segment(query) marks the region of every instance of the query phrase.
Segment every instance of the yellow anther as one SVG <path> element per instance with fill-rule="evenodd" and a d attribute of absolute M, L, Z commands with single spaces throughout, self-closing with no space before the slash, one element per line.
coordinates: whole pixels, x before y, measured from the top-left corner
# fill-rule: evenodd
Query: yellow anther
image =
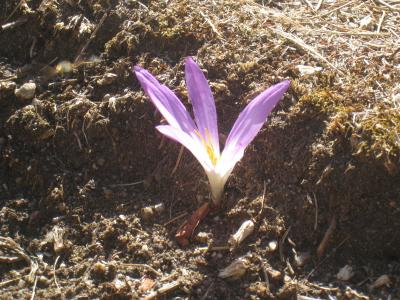
<path fill-rule="evenodd" d="M 200 138 L 202 142 L 206 149 L 208 155 L 210 159 L 213 166 L 216 166 L 217 162 L 219 158 L 217 154 L 215 152 L 211 142 L 211 135 L 207 128 L 206 129 L 206 138 L 203 137 L 198 130 L 195 130 L 195 132 Z"/>

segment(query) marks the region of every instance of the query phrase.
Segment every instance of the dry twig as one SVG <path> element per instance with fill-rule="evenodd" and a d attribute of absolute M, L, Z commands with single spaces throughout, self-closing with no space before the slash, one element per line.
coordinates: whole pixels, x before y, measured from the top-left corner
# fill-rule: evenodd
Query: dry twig
<path fill-rule="evenodd" d="M 331 220 L 330 224 L 324 236 L 317 249 L 317 254 L 318 258 L 321 258 L 324 254 L 326 250 L 328 244 L 336 228 L 336 217 L 334 216 Z"/>
<path fill-rule="evenodd" d="M 21 260 L 25 260 L 29 265 L 32 265 L 32 261 L 31 259 L 20 246 L 18 243 L 17 243 L 12 239 L 8 237 L 0 237 L 0 248 L 4 248 L 9 250 L 15 253 L 17 255 L 15 256 L 0 256 L 0 262 L 7 263 L 12 263 L 17 262 Z"/>
<path fill-rule="evenodd" d="M 123 268 L 129 268 L 142 269 L 146 269 L 150 271 L 156 275 L 159 276 L 163 275 L 162 274 L 149 265 L 145 264 L 136 264 L 120 263 L 119 265 L 118 263 L 118 267 Z"/>
<path fill-rule="evenodd" d="M 179 281 L 173 281 L 173 282 L 165 284 L 157 290 L 153 292 L 147 296 L 142 299 L 144 300 L 150 300 L 155 299 L 159 297 L 167 294 L 178 288 L 181 284 Z"/>
<path fill-rule="evenodd" d="M 108 9 L 103 15 L 96 27 L 89 38 L 86 42 L 81 48 L 78 52 L 78 54 L 75 59 L 74 62 L 75 63 L 79 62 L 92 40 L 95 38 L 98 31 L 103 24 L 109 14 L 111 10 L 112 9 Z"/>
<path fill-rule="evenodd" d="M 9 23 L 7 23 L 1 26 L 1 28 L 0 32 L 3 31 L 12 29 L 27 22 L 27 18 L 24 17 Z"/>
<path fill-rule="evenodd" d="M 348 2 L 347 2 L 334 9 L 329 10 L 325 13 L 320 14 L 315 16 L 314 18 L 320 18 L 331 14 L 332 13 L 337 11 L 354 3 L 358 1 L 359 0 L 353 0 Z"/>

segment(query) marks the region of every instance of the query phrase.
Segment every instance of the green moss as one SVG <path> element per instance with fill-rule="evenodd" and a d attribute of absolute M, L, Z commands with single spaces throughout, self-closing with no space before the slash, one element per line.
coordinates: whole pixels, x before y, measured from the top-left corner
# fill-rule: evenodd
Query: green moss
<path fill-rule="evenodd" d="M 303 94 L 294 108 L 292 112 L 295 115 L 302 115 L 311 116 L 314 118 L 326 118 L 326 123 L 325 134 L 336 141 L 344 140 L 352 146 L 352 155 L 381 161 L 389 173 L 396 174 L 400 169 L 400 110 L 384 105 L 375 106 L 373 109 L 366 109 L 364 104 L 357 103 L 357 99 L 345 98 L 326 88 L 319 89 L 307 94 L 304 90 L 304 86 L 295 81 L 292 88 L 299 94 Z"/>
<path fill-rule="evenodd" d="M 355 155 L 359 155 L 364 154 L 368 156 L 372 156 L 378 159 L 383 159 L 386 164 L 391 163 L 399 163 L 400 151 L 400 110 L 393 108 L 382 107 L 377 108 L 372 111 L 367 111 L 354 114 L 354 123 L 355 129 L 351 139 L 355 151 Z"/>
<path fill-rule="evenodd" d="M 296 106 L 302 111 L 313 112 L 318 113 L 322 113 L 326 115 L 332 114 L 341 110 L 343 106 L 340 98 L 328 89 L 324 88 L 325 89 L 319 89 L 305 95 L 300 98 Z"/>

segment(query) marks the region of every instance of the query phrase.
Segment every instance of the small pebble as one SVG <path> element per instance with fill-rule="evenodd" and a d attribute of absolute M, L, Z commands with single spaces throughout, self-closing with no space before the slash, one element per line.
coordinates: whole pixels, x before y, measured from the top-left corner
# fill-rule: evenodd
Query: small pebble
<path fill-rule="evenodd" d="M 267 248 L 267 251 L 272 252 L 274 252 L 277 248 L 278 244 L 277 241 L 270 241 Z"/>
<path fill-rule="evenodd" d="M 100 158 L 97 160 L 97 164 L 100 166 L 103 166 L 105 163 L 105 159 L 104 158 Z"/>
<path fill-rule="evenodd" d="M 163 203 L 159 203 L 159 204 L 154 205 L 154 209 L 156 213 L 160 214 L 161 213 L 165 210 L 165 205 Z"/>
<path fill-rule="evenodd" d="M 126 282 L 123 280 L 121 280 L 117 278 L 114 281 L 114 285 L 115 289 L 119 290 L 120 289 L 124 288 L 126 286 Z"/>
<path fill-rule="evenodd" d="M 111 95 L 109 94 L 105 94 L 102 99 L 102 102 L 108 102 L 111 97 Z"/>
<path fill-rule="evenodd" d="M 194 238 L 195 241 L 201 243 L 207 243 L 208 241 L 208 234 L 204 232 L 199 232 Z"/>
<path fill-rule="evenodd" d="M 142 251 L 146 253 L 150 252 L 149 251 L 149 247 L 147 245 L 143 245 L 142 247 Z"/>
<path fill-rule="evenodd" d="M 141 212 L 141 217 L 145 220 L 149 220 L 154 216 L 154 212 L 153 207 L 149 206 L 147 207 L 143 207 L 140 212 Z"/>
<path fill-rule="evenodd" d="M 20 99 L 23 100 L 29 100 L 33 99 L 35 94 L 36 88 L 36 84 L 32 82 L 31 82 L 23 84 L 20 88 L 19 88 L 15 90 L 15 96 Z"/>
<path fill-rule="evenodd" d="M 113 191 L 105 188 L 103 191 L 104 196 L 107 200 L 111 200 L 113 197 Z"/>
<path fill-rule="evenodd" d="M 48 286 L 53 282 L 44 276 L 40 276 L 38 277 L 38 281 L 37 283 L 42 286 Z"/>
<path fill-rule="evenodd" d="M 347 281 L 349 280 L 353 277 L 354 273 L 352 267 L 349 265 L 345 265 L 344 267 L 340 269 L 336 276 L 337 279 L 343 281 Z"/>
<path fill-rule="evenodd" d="M 274 280 L 277 280 L 281 278 L 282 274 L 280 271 L 273 269 L 268 269 L 267 271 L 269 276 Z"/>
<path fill-rule="evenodd" d="M 97 277 L 104 277 L 107 271 L 107 266 L 104 264 L 100 262 L 98 262 L 94 264 L 92 270 L 92 274 L 96 276 Z"/>
<path fill-rule="evenodd" d="M 108 85 L 114 82 L 118 77 L 116 74 L 112 73 L 108 73 L 104 74 L 103 78 L 100 79 L 96 82 L 100 85 L 103 86 Z"/>
<path fill-rule="evenodd" d="M 26 281 L 22 279 L 21 278 L 18 282 L 18 287 L 21 289 L 26 287 Z"/>
<path fill-rule="evenodd" d="M 12 81 L 5 81 L 0 84 L 0 91 L 14 91 L 16 87 L 16 83 Z"/>

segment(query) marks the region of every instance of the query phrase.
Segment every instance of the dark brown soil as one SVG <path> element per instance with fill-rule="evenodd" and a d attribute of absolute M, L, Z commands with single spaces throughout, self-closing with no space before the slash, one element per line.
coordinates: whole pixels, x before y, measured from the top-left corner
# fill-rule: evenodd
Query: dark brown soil
<path fill-rule="evenodd" d="M 398 130 L 399 112 L 382 103 L 374 102 L 373 84 L 393 85 L 400 76 L 400 68 L 386 65 L 390 76 L 383 77 L 379 70 L 357 62 L 347 70 L 349 76 L 343 81 L 339 71 L 327 69 L 304 77 L 295 66 L 301 64 L 317 65 L 318 61 L 267 29 L 274 24 L 273 19 L 262 19 L 257 12 L 260 6 L 250 1 L 197 2 L 193 1 L 120 1 L 109 0 L 29 1 L 7 0 L 0 3 L 0 162 L 0 299 L 368 299 L 400 299 L 400 172 Z M 198 227 L 190 245 L 184 249 L 177 245 L 173 235 L 186 217 L 209 198 L 206 176 L 197 162 L 186 149 L 179 160 L 180 146 L 161 137 L 154 128 L 160 121 L 160 116 L 145 96 L 130 68 L 137 63 L 149 70 L 174 91 L 189 108 L 183 75 L 183 59 L 190 54 L 204 69 L 215 95 L 222 138 L 227 135 L 236 117 L 247 102 L 268 86 L 285 78 L 293 81 L 290 89 L 229 179 L 222 208 L 205 219 Z M 248 218 L 256 221 L 255 231 L 235 251 L 225 247 L 230 236 Z M 240 257 L 248 259 L 247 273 L 238 279 L 226 280 L 218 277 L 218 272 Z M 30 81 L 36 83 L 35 99 L 23 100 L 15 95 L 15 89 Z M 347 281 L 341 281 L 335 276 L 344 265 L 351 265 L 355 274 Z M 355 112 L 366 112 L 375 107 L 372 117 L 357 121 Z M 280 1 L 265 7 L 280 11 L 289 7 Z M 391 280 L 378 287 L 375 281 L 382 275 Z M 303 265 L 296 264 L 296 257 L 310 255 Z M 333 234 L 321 245 L 328 228 L 334 226 Z M 162 203 L 162 211 L 142 209 Z M 278 242 L 278 249 L 270 249 L 269 244 Z M 366 69 L 370 77 L 360 81 Z M 162 288 L 169 284 L 176 285 L 168 291 Z M 387 127 L 376 126 L 383 119 Z"/>

